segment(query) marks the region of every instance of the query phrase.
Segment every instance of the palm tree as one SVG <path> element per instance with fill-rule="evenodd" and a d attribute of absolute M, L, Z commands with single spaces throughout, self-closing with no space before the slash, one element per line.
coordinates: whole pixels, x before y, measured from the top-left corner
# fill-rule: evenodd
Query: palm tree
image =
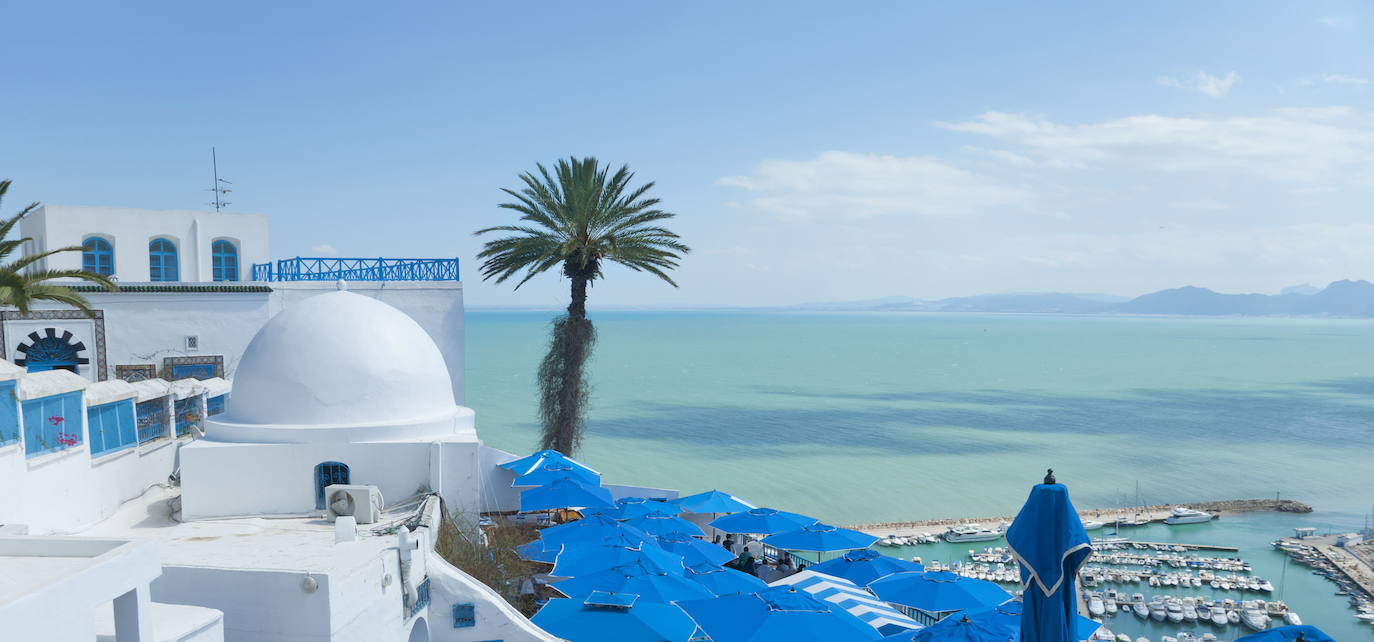
<path fill-rule="evenodd" d="M 478 257 L 484 260 L 480 269 L 484 280 L 494 279 L 498 284 L 520 274 L 516 289 L 537 275 L 558 266 L 569 281 L 571 298 L 567 313 L 554 321 L 550 349 L 540 366 L 540 416 L 543 424 L 542 447 L 569 454 L 580 444 L 588 387 L 582 371 L 595 341 L 595 330 L 586 315 L 587 287 L 604 276 L 602 266 L 607 261 L 654 275 L 677 288 L 668 273 L 690 249 L 679 241 L 679 236 L 660 225 L 675 214 L 659 209 L 659 199 L 645 196 L 655 183 L 630 187 L 634 174 L 623 165 L 613 175 L 594 158 L 558 160 L 552 174 L 540 163 L 537 173 L 521 173 L 522 189 L 502 189 L 516 201 L 498 205 L 519 213 L 523 224 L 497 226 L 476 231 L 477 235 L 504 231 L 510 235 L 486 242 Z"/>
<path fill-rule="evenodd" d="M 83 252 L 83 246 L 69 246 L 35 254 L 26 254 L 11 262 L 5 261 L 31 238 L 8 239 L 10 233 L 23 218 L 37 208 L 39 204 L 35 202 L 24 208 L 17 214 L 0 222 L 0 305 L 14 306 L 20 313 L 27 314 L 35 301 L 52 301 L 75 307 L 89 316 L 93 315 L 84 296 L 67 286 L 48 282 L 57 279 L 78 279 L 94 283 L 110 291 L 116 291 L 118 287 L 105 276 L 84 270 L 70 269 L 36 269 L 35 264 L 44 259 L 65 252 Z M 0 203 L 8 190 L 12 181 L 0 179 Z"/>

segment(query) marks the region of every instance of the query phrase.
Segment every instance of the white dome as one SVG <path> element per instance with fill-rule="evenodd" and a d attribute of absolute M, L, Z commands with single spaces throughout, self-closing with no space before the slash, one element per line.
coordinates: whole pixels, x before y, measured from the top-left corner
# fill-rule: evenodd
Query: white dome
<path fill-rule="evenodd" d="M 408 315 L 375 299 L 343 290 L 315 296 L 293 304 L 270 320 L 253 338 L 236 370 L 230 401 L 219 423 L 232 425 L 289 428 L 376 426 L 450 421 L 460 408 L 456 406 L 445 360 L 431 337 Z"/>

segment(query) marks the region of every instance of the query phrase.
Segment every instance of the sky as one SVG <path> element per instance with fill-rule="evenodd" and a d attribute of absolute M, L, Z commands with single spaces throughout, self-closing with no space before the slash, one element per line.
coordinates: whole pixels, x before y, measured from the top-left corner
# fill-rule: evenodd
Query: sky
<path fill-rule="evenodd" d="M 1360 2 L 844 3 L 791 0 L 750 2 L 20 3 L 6 9 L 0 40 L 0 175 L 15 180 L 3 214 L 29 202 L 202 210 L 210 200 L 210 147 L 217 147 L 221 176 L 233 182 L 229 209 L 270 215 L 273 256 L 459 256 L 469 305 L 561 305 L 568 284 L 552 273 L 519 288 L 479 280 L 475 229 L 511 222 L 513 214 L 497 207 L 520 173 L 574 154 L 630 166 L 677 217 L 671 224 L 693 250 L 675 274 L 677 290 L 645 274 L 612 267 L 591 292 L 592 305 L 722 304 L 765 305 L 907 296 L 925 299 L 996 292 L 1055 291 L 1132 295 L 1189 284 L 1230 292 L 1274 292 L 1285 286 L 1374 276 L 1374 5 Z"/>

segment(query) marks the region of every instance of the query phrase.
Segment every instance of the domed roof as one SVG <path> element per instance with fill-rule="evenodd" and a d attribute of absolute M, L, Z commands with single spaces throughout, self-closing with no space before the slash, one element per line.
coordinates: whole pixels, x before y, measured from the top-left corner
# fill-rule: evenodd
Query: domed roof
<path fill-rule="evenodd" d="M 457 409 L 445 360 L 431 337 L 409 316 L 377 299 L 345 291 L 338 291 L 311 297 L 292 305 L 269 321 L 253 338 L 237 368 L 224 423 L 296 426 L 348 426 L 394 424 L 453 415 Z"/>

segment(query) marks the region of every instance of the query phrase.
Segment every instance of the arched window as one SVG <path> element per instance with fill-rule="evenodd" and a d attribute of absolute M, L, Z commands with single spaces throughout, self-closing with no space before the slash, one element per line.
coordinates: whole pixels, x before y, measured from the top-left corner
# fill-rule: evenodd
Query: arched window
<path fill-rule="evenodd" d="M 239 281 L 238 252 L 236 247 L 232 242 L 225 240 L 219 240 L 212 243 L 212 275 L 214 281 Z"/>
<path fill-rule="evenodd" d="M 82 262 L 82 270 L 110 277 L 114 273 L 113 260 L 113 249 L 109 241 L 99 237 L 93 237 L 86 240 L 83 245 Z"/>
<path fill-rule="evenodd" d="M 314 468 L 315 484 L 316 508 L 321 509 L 325 508 L 325 490 L 329 485 L 350 483 L 349 467 L 341 462 L 327 461 L 319 464 Z"/>
<path fill-rule="evenodd" d="M 168 239 L 154 239 L 149 246 L 150 281 L 158 282 L 179 281 L 179 264 L 177 247 Z"/>

